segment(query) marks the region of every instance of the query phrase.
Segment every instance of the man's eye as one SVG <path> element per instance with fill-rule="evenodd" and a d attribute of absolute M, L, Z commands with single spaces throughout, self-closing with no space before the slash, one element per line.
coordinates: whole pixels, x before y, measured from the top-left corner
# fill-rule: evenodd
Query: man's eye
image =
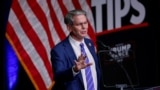
<path fill-rule="evenodd" d="M 85 23 L 81 23 L 75 24 L 78 26 L 89 23 L 87 22 L 83 22 Z"/>
<path fill-rule="evenodd" d="M 80 23 L 78 24 L 76 25 L 78 26 L 83 25 Z"/>
<path fill-rule="evenodd" d="M 84 22 L 84 24 L 87 24 L 89 22 Z"/>

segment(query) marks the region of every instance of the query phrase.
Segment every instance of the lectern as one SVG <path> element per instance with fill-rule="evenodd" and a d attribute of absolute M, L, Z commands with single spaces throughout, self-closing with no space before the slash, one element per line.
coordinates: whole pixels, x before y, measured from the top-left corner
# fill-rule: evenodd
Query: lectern
<path fill-rule="evenodd" d="M 120 88 L 120 90 L 123 90 L 125 88 L 130 88 L 134 90 L 134 87 L 139 85 L 139 82 L 137 68 L 135 58 L 135 52 L 132 50 L 131 46 L 132 46 L 129 42 L 129 44 L 124 43 L 126 44 L 122 43 L 124 44 L 113 45 L 115 46 L 110 47 L 110 49 L 105 50 L 100 50 L 98 51 L 98 55 L 100 62 L 103 78 L 103 86 L 106 88 Z"/>

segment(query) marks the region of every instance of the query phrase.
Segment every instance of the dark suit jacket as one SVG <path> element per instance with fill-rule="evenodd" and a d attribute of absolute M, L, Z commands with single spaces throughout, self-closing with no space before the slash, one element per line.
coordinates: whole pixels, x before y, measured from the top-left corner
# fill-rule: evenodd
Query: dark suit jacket
<path fill-rule="evenodd" d="M 53 90 L 84 90 L 83 82 L 82 77 L 82 75 L 80 71 L 79 74 L 74 77 L 73 75 L 72 68 L 75 63 L 74 60 L 77 60 L 76 56 L 72 48 L 70 43 L 69 42 L 68 36 L 67 38 L 55 46 L 51 51 L 51 58 L 53 69 L 54 74 L 54 78 L 56 82 L 53 88 Z M 92 41 L 86 38 L 84 40 L 95 61 L 96 66 L 98 86 L 98 90 L 100 90 L 100 80 L 101 76 L 99 62 L 97 56 L 96 52 L 95 54 L 95 49 Z"/>

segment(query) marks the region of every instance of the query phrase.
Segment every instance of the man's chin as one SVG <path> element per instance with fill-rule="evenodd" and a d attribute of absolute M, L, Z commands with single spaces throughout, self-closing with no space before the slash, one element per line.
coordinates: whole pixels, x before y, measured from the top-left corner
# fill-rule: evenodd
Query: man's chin
<path fill-rule="evenodd" d="M 87 34 L 81 36 L 82 38 L 87 37 Z"/>
<path fill-rule="evenodd" d="M 82 33 L 81 36 L 85 37 L 89 34 L 86 33 Z"/>

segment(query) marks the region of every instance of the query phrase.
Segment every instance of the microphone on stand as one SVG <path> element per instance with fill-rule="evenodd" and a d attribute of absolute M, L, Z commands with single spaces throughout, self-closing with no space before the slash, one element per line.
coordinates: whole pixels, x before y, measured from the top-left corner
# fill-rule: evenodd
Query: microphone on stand
<path fill-rule="evenodd" d="M 101 48 L 105 49 L 110 50 L 110 47 L 104 44 L 102 41 L 98 40 L 97 39 L 97 44 L 100 45 Z"/>
<path fill-rule="evenodd" d="M 100 47 L 101 48 L 104 50 L 107 50 L 108 52 L 108 54 L 117 54 L 117 52 L 112 51 L 111 47 L 104 44 L 102 41 L 98 40 L 97 39 L 97 43 Z"/>

